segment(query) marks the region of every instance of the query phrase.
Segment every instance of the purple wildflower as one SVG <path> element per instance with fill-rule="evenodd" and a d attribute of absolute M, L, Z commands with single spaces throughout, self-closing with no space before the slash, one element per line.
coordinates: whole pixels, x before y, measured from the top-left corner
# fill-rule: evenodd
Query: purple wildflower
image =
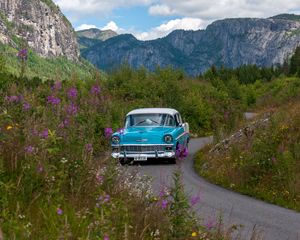
<path fill-rule="evenodd" d="M 161 201 L 161 207 L 162 209 L 166 209 L 168 206 L 168 200 L 165 199 Z"/>
<path fill-rule="evenodd" d="M 100 86 L 96 85 L 92 86 L 92 87 L 90 91 L 90 93 L 94 95 L 98 95 L 101 91 L 101 90 Z"/>
<path fill-rule="evenodd" d="M 209 230 L 213 229 L 216 225 L 216 224 L 215 220 L 211 219 L 210 219 L 203 225 L 205 226 L 207 230 Z"/>
<path fill-rule="evenodd" d="M 61 101 L 60 100 L 60 99 L 52 95 L 50 96 L 48 96 L 47 99 L 47 103 L 48 103 L 54 106 L 57 105 L 59 105 Z"/>
<path fill-rule="evenodd" d="M 54 89 L 57 90 L 61 90 L 62 88 L 62 82 L 60 81 L 56 81 L 54 85 Z"/>
<path fill-rule="evenodd" d="M 34 136 L 38 136 L 39 134 L 39 132 L 35 129 L 34 129 L 31 131 L 33 137 Z"/>
<path fill-rule="evenodd" d="M 34 152 L 34 147 L 30 146 L 26 146 L 28 147 L 24 147 L 26 148 L 24 149 L 26 153 L 31 154 Z"/>
<path fill-rule="evenodd" d="M 58 215 L 62 215 L 63 214 L 63 210 L 61 208 L 57 208 L 56 212 Z"/>
<path fill-rule="evenodd" d="M 37 166 L 37 171 L 38 173 L 42 173 L 44 170 L 43 166 L 40 164 Z"/>
<path fill-rule="evenodd" d="M 113 132 L 112 128 L 105 128 L 105 137 L 107 138 L 112 137 L 110 136 L 114 133 Z"/>
<path fill-rule="evenodd" d="M 77 95 L 77 93 L 78 93 L 76 88 L 73 87 L 69 89 L 67 94 L 70 100 L 71 99 L 76 99 Z"/>
<path fill-rule="evenodd" d="M 17 103 L 21 101 L 22 99 L 22 97 L 21 96 L 11 95 L 13 96 L 8 96 L 6 97 L 6 101 L 8 101 L 10 103 Z"/>
<path fill-rule="evenodd" d="M 67 108 L 67 113 L 70 115 L 76 115 L 78 111 L 78 107 L 74 104 L 72 102 Z"/>
<path fill-rule="evenodd" d="M 102 185 L 104 181 L 104 177 L 102 175 L 98 174 L 96 174 L 96 178 L 97 184 L 98 182 L 101 186 Z"/>
<path fill-rule="evenodd" d="M 93 151 L 93 145 L 90 143 L 89 143 L 85 145 L 85 149 L 87 153 L 92 153 Z"/>
<path fill-rule="evenodd" d="M 109 240 L 109 236 L 108 235 L 104 235 L 104 236 L 103 240 Z"/>
<path fill-rule="evenodd" d="M 69 126 L 69 119 L 67 118 L 63 120 L 58 126 L 60 128 L 65 128 Z"/>
<path fill-rule="evenodd" d="M 192 207 L 196 205 L 201 201 L 201 198 L 198 194 L 197 196 L 191 197 L 191 198 L 190 202 Z"/>
<path fill-rule="evenodd" d="M 19 50 L 18 54 L 17 55 L 20 60 L 27 60 L 28 52 L 28 51 L 26 48 L 24 49 Z"/>
<path fill-rule="evenodd" d="M 46 129 L 40 133 L 40 137 L 44 138 L 42 139 L 47 139 L 49 135 L 49 131 L 50 130 Z"/>
<path fill-rule="evenodd" d="M 125 130 L 124 128 L 121 128 L 117 129 L 117 133 L 118 131 L 120 135 L 123 135 Z"/>
<path fill-rule="evenodd" d="M 277 161 L 277 159 L 274 155 L 271 159 L 273 164 L 275 164 Z"/>
<path fill-rule="evenodd" d="M 26 111 L 30 110 L 31 106 L 28 102 L 24 102 L 26 103 L 23 103 L 23 110 Z"/>
<path fill-rule="evenodd" d="M 105 203 L 111 200 L 109 199 L 111 198 L 110 195 L 106 194 L 104 199 L 103 202 Z"/>
<path fill-rule="evenodd" d="M 188 148 L 186 147 L 185 146 L 182 152 L 182 157 L 185 158 L 188 156 Z"/>

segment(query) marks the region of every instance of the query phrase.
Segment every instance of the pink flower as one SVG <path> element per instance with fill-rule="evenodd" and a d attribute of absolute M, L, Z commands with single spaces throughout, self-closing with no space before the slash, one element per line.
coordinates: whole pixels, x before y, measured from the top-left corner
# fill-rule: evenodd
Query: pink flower
<path fill-rule="evenodd" d="M 44 138 L 42 139 L 47 139 L 49 135 L 49 131 L 50 130 L 46 129 L 40 133 L 40 137 Z"/>
<path fill-rule="evenodd" d="M 105 128 L 105 137 L 107 138 L 112 137 L 110 136 L 114 133 L 113 132 L 112 128 Z"/>
<path fill-rule="evenodd" d="M 165 199 L 161 201 L 161 207 L 162 209 L 166 209 L 168 206 L 168 200 Z"/>
<path fill-rule="evenodd" d="M 24 104 L 23 102 L 23 110 L 26 111 L 30 110 L 31 107 L 29 103 L 25 102 Z"/>
<path fill-rule="evenodd" d="M 192 207 L 196 205 L 201 201 L 201 198 L 198 194 L 197 196 L 191 197 L 191 198 L 190 202 Z"/>
<path fill-rule="evenodd" d="M 215 220 L 211 219 L 210 219 L 203 225 L 205 226 L 207 230 L 211 230 L 211 229 L 215 228 L 216 224 Z"/>
<path fill-rule="evenodd" d="M 109 240 L 109 236 L 108 235 L 104 235 L 104 236 L 103 240 Z"/>
<path fill-rule="evenodd" d="M 63 214 L 63 210 L 61 208 L 57 208 L 56 212 L 57 212 L 58 215 L 62 215 Z"/>
<path fill-rule="evenodd" d="M 96 85 L 92 86 L 92 87 L 90 91 L 90 93 L 94 95 L 98 95 L 101 91 L 101 90 L 100 86 Z"/>
<path fill-rule="evenodd" d="M 25 147 L 25 152 L 29 154 L 32 154 L 34 151 L 34 147 L 30 146 L 26 146 L 28 147 Z"/>
<path fill-rule="evenodd" d="M 76 99 L 77 95 L 77 93 L 78 93 L 76 88 L 73 87 L 69 89 L 67 94 L 70 99 Z"/>

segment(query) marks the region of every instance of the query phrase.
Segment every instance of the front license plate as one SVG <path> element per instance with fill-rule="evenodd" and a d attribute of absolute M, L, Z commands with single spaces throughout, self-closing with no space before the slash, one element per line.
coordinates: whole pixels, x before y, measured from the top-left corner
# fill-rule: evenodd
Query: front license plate
<path fill-rule="evenodd" d="M 134 157 L 134 161 L 147 161 L 147 156 L 136 156 L 138 157 Z"/>

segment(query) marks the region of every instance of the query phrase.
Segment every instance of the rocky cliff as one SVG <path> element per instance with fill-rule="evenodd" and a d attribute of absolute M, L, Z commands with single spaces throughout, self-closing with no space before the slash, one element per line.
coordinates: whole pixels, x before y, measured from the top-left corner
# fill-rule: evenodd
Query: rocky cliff
<path fill-rule="evenodd" d="M 75 33 L 73 28 L 69 22 L 54 3 L 50 0 L 0 0 L 0 40 L 2 43 L 9 44 L 15 47 L 20 47 L 20 39 L 24 39 L 26 43 L 40 55 L 46 57 L 66 56 L 69 60 L 77 60 L 79 57 L 79 49 Z"/>
<path fill-rule="evenodd" d="M 213 64 L 217 66 L 224 66 L 232 68 L 245 64 L 256 64 L 259 66 L 271 66 L 282 64 L 286 59 L 290 57 L 300 43 L 300 23 L 296 15 L 290 16 L 286 14 L 267 19 L 256 19 L 250 18 L 238 19 L 227 19 L 217 21 L 208 26 L 206 30 L 192 31 L 176 30 L 164 38 L 151 41 L 139 41 L 131 35 L 120 35 L 103 42 L 99 42 L 91 47 L 83 50 L 82 55 L 92 63 L 103 69 L 109 69 L 126 62 L 135 67 L 144 66 L 152 71 L 158 65 L 164 67 L 170 65 L 184 70 L 191 75 L 197 75 L 205 71 Z"/>

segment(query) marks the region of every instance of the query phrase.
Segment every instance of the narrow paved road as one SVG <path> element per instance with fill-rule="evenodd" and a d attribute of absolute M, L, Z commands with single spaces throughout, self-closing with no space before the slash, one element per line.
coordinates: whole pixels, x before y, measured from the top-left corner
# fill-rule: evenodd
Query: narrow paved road
<path fill-rule="evenodd" d="M 250 239 L 254 227 L 262 231 L 261 236 L 268 240 L 282 240 L 289 239 L 293 240 L 300 239 L 300 213 L 299 213 L 260 201 L 222 188 L 214 185 L 208 182 L 196 174 L 193 168 L 193 155 L 205 145 L 212 141 L 212 138 L 199 138 L 191 140 L 189 147 L 190 155 L 180 164 L 174 165 L 162 162 L 141 163 L 140 172 L 153 177 L 153 186 L 155 191 L 159 191 L 161 184 L 165 184 L 169 185 L 172 181 L 172 174 L 177 167 L 181 168 L 183 175 L 183 181 L 186 193 L 190 196 L 200 195 L 201 200 L 195 208 L 196 211 L 201 218 L 218 218 L 221 213 L 226 224 L 240 224 L 244 225 L 242 233 L 243 239 Z"/>

